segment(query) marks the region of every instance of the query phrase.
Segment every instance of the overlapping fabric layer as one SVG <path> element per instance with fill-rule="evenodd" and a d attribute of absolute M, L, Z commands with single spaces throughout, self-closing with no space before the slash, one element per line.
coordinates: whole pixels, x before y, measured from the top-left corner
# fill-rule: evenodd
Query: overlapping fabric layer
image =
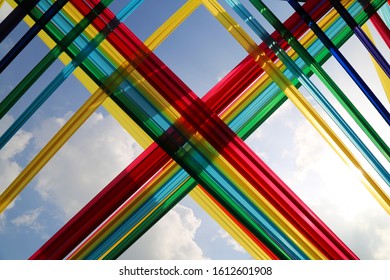
<path fill-rule="evenodd" d="M 385 122 L 390 123 L 390 113 L 338 49 L 355 33 L 371 55 L 382 84 L 388 97 L 390 68 L 387 60 L 376 47 L 365 24 L 370 19 L 385 43 L 389 45 L 389 31 L 385 16 L 377 11 L 389 12 L 387 0 L 359 1 L 308 0 L 302 5 L 295 0 L 287 0 L 296 12 L 283 24 L 261 0 L 249 1 L 276 30 L 271 35 L 239 0 L 225 0 L 232 8 L 228 13 L 217 0 L 189 0 L 143 43 L 123 22 L 144 1 L 131 0 L 115 15 L 108 7 L 114 0 L 26 1 L 6 1 L 15 9 L 0 24 L 0 42 L 4 40 L 23 19 L 31 27 L 0 61 L 0 73 L 4 71 L 37 34 L 50 47 L 50 51 L 0 102 L 0 119 L 12 108 L 58 58 L 67 66 L 56 75 L 0 137 L 0 148 L 4 147 L 27 121 L 70 75 L 74 74 L 91 93 L 90 97 L 31 161 L 0 196 L 0 212 L 8 206 L 93 113 L 100 106 L 104 106 L 145 150 L 41 247 L 30 259 L 116 259 L 184 197 L 190 195 L 256 259 L 357 259 L 356 255 L 331 230 L 248 146 L 244 140 L 284 103 L 288 98 L 349 167 L 360 171 L 359 178 L 385 211 L 390 214 L 390 199 L 383 187 L 390 187 L 390 175 L 377 156 L 390 160 L 390 149 L 380 132 L 376 131 L 322 66 L 332 55 L 341 65 L 366 97 Z M 208 92 L 203 98 L 199 98 L 153 51 L 200 6 L 205 7 L 249 55 Z M 315 74 L 325 86 L 372 143 L 369 148 L 309 77 Z M 343 141 L 300 91 L 299 87 L 304 87 L 346 137 L 348 143 Z M 234 19 L 232 12 L 240 16 L 263 42 L 259 46 Z M 375 176 L 363 167 L 366 162 L 371 166 Z M 377 183 L 377 174 L 384 183 Z"/>

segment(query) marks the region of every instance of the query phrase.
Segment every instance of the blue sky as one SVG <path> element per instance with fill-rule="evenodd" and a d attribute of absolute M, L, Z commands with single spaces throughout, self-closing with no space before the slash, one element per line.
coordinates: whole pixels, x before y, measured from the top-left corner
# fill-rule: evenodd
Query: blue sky
<path fill-rule="evenodd" d="M 247 140 L 248 145 L 301 197 L 358 256 L 364 259 L 390 259 L 390 219 L 357 179 L 354 173 L 348 170 L 325 142 L 288 100 L 282 107 Z M 71 139 L 28 186 L 10 208 L 0 215 L 0 259 L 26 259 L 37 249 L 88 201 L 109 182 L 143 150 L 104 109 L 100 108 Z M 156 50 L 156 54 L 198 95 L 202 96 L 246 56 L 245 52 L 203 6 L 201 7 Z M 186 198 L 123 255 L 123 259 L 251 259 L 249 255 L 201 209 L 190 198 Z M 90 95 L 72 75 L 25 125 L 22 129 L 0 152 L 0 190 L 5 189 L 23 168 Z M 146 0 L 125 22 L 143 41 L 162 23 L 186 1 L 166 1 Z M 0 101 L 49 50 L 38 38 L 36 38 L 0 76 Z M 390 139 L 390 131 L 343 70 L 334 60 L 330 59 L 325 68 L 371 123 L 386 139 Z M 352 38 L 341 50 L 389 110 L 389 105 L 366 51 L 356 39 Z M 4 131 L 31 101 L 64 66 L 57 61 L 0 122 L 0 133 Z M 293 11 L 286 2 L 268 0 L 264 2 L 284 21 Z M 23 22 L 0 46 L 0 58 L 13 45 L 27 28 Z M 113 1 L 112 10 L 119 11 L 125 1 Z M 7 14 L 7 3 L 0 10 L 0 20 Z M 324 88 L 323 93 L 339 108 L 333 97 Z M 219 1 L 231 15 L 235 14 L 224 1 Z M 389 50 L 379 45 L 385 57 L 390 58 Z M 388 170 L 390 164 L 376 153 Z M 312 78 L 318 87 L 323 89 L 318 79 Z M 234 16 L 243 27 L 248 30 L 238 17 Z M 248 31 L 257 43 L 261 41 Z M 346 119 L 354 127 L 347 115 L 343 112 Z M 260 20 L 260 14 L 253 12 Z M 310 102 L 318 108 L 309 96 Z M 175 232 L 182 233 L 178 238 Z M 378 179 L 385 189 L 385 184 Z"/>

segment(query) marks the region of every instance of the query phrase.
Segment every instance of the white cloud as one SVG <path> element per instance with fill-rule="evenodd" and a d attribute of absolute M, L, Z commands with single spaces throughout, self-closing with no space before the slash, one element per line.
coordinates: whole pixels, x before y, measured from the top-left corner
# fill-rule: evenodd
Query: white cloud
<path fill-rule="evenodd" d="M 363 205 L 362 209 L 360 213 L 355 212 L 353 217 L 345 217 L 336 206 L 334 209 L 328 208 L 324 219 L 327 223 L 346 244 L 360 259 L 371 260 L 390 260 L 390 228 L 389 217 L 381 211 L 375 211 L 375 209 L 369 209 Z M 318 212 L 323 213 L 323 211 Z"/>
<path fill-rule="evenodd" d="M 63 212 L 66 218 L 73 216 L 76 212 L 123 170 L 142 150 L 136 143 L 116 122 L 110 115 L 106 117 L 98 113 L 94 113 L 89 119 L 62 148 L 42 170 L 37 177 L 38 180 L 35 188 L 44 199 L 53 203 Z M 50 130 L 56 130 L 55 127 L 59 128 L 69 116 L 67 113 L 64 117 L 47 119 L 33 132 L 37 139 L 35 143 L 38 148 L 47 140 L 52 133 L 44 133 Z"/>
<path fill-rule="evenodd" d="M 43 227 L 39 221 L 39 217 L 42 212 L 42 208 L 35 208 L 37 209 L 30 210 L 19 216 L 11 220 L 11 223 L 18 227 L 25 227 L 39 233 L 43 231 Z"/>
<path fill-rule="evenodd" d="M 243 253 L 246 253 L 246 250 L 233 238 L 228 234 L 225 230 L 219 229 L 217 233 L 217 237 L 222 238 L 224 241 L 225 239 L 226 244 L 232 248 L 235 251 Z"/>
<path fill-rule="evenodd" d="M 294 186 L 294 190 L 304 201 L 340 238 L 344 242 L 362 259 L 390 259 L 390 218 L 365 188 L 355 175 L 341 160 L 310 125 L 306 121 L 298 124 L 295 133 L 295 149 L 288 155 L 295 160 L 296 169 L 290 185 Z"/>
<path fill-rule="evenodd" d="M 295 159 L 295 172 L 289 180 L 294 190 L 333 231 L 362 259 L 390 259 L 390 217 L 380 206 L 359 180 L 351 168 L 348 168 L 309 123 L 300 121 L 293 130 L 295 148 L 287 153 L 289 159 Z M 377 131 L 385 135 L 389 128 L 378 115 L 358 88 L 338 64 L 330 60 L 324 67 L 338 84 L 351 99 L 360 111 Z M 387 102 L 375 71 L 369 58 L 361 44 L 354 39 L 347 42 L 343 49 L 344 53 L 355 68 L 386 106 Z M 351 150 L 362 163 L 365 162 L 353 146 Z M 369 166 L 366 170 L 375 177 L 376 175 Z M 383 183 L 382 188 L 388 192 L 387 186 Z M 369 148 L 373 147 L 370 142 L 366 144 Z M 350 123 L 353 128 L 358 127 L 352 122 Z M 346 139 L 345 135 L 340 135 L 340 139 Z M 356 129 L 356 133 L 360 134 L 360 129 Z M 346 116 L 342 109 L 340 113 Z M 347 139 L 344 143 L 350 143 Z M 375 146 L 372 150 L 375 154 Z M 349 115 L 346 120 L 350 120 Z"/>
<path fill-rule="evenodd" d="M 43 209 L 38 208 L 37 209 L 31 210 L 30 210 L 24 214 L 21 215 L 11 221 L 14 225 L 19 226 L 24 226 L 31 227 L 36 221 L 42 210 Z"/>
<path fill-rule="evenodd" d="M 307 122 L 302 122 L 297 125 L 295 131 L 295 135 L 296 159 L 296 164 L 297 168 L 296 175 L 298 179 L 302 179 L 306 177 L 307 173 L 311 171 L 320 170 L 328 165 L 328 160 L 326 160 L 327 154 L 324 150 L 326 148 L 321 137 L 319 135 L 317 131 Z"/>
<path fill-rule="evenodd" d="M 141 148 L 134 141 L 116 122 L 111 116 L 105 116 L 95 113 L 71 139 L 37 175 L 35 189 L 43 199 L 57 206 L 63 215 L 62 219 L 68 219 L 86 203 L 102 188 L 108 183 L 141 152 Z M 131 256 L 136 251 L 136 258 L 177 259 L 205 259 L 202 250 L 195 242 L 195 234 L 201 223 L 199 219 L 195 217 L 191 209 L 181 206 L 177 206 L 170 212 L 141 239 L 145 240 L 139 242 L 131 250 Z M 33 131 L 33 145 L 38 151 L 43 146 L 69 117 L 70 113 L 64 116 L 49 118 L 37 125 Z M 44 216 L 41 207 L 27 212 L 10 221 L 16 227 L 31 229 L 43 235 Z M 22 151 L 25 145 L 13 146 L 5 153 L 8 157 Z M 28 138 L 24 135 L 24 143 L 31 139 L 31 133 Z M 0 220 L 0 226 L 5 219 Z"/>
<path fill-rule="evenodd" d="M 35 127 L 32 133 L 38 137 L 34 137 L 34 141 L 33 143 L 36 149 L 42 149 L 46 144 L 54 135 L 59 129 L 59 128 L 63 126 L 67 120 L 71 117 L 73 113 L 69 112 L 64 115 L 65 116 L 57 117 L 53 117 L 45 119 L 38 125 L 40 126 Z"/>
<path fill-rule="evenodd" d="M 15 157 L 21 154 L 25 149 L 33 137 L 31 133 L 21 130 L 0 150 L 0 192 L 6 189 L 6 188 L 19 173 L 20 173 L 21 169 L 20 165 L 15 161 Z M 3 134 L 6 129 L 14 120 L 11 116 L 5 115 L 0 124 L 0 134 Z"/>
<path fill-rule="evenodd" d="M 378 259 L 389 260 L 390 258 L 390 226 L 385 227 L 387 228 L 381 229 L 377 229 L 376 231 L 376 235 L 378 242 L 376 242 L 376 247 L 373 256 L 374 259 Z"/>
<path fill-rule="evenodd" d="M 373 208 L 376 204 L 375 200 L 371 197 L 352 169 L 347 166 L 311 125 L 306 121 L 297 124 L 297 127 L 294 133 L 294 139 L 295 149 L 291 152 L 290 156 L 294 158 L 296 167 L 293 180 L 306 187 L 305 189 L 306 193 L 310 194 L 312 200 L 319 201 L 319 199 L 329 199 L 341 204 L 339 205 L 348 213 L 354 208 L 357 212 L 362 207 L 361 203 Z M 345 199 L 353 194 L 353 199 Z M 313 181 L 317 183 L 312 185 Z"/>
<path fill-rule="evenodd" d="M 295 125 L 294 118 L 295 114 L 299 113 L 297 110 L 289 100 L 288 100 L 275 112 L 258 128 L 245 140 L 246 144 L 264 161 L 272 168 L 280 166 L 280 160 L 274 161 L 274 156 L 278 149 L 283 149 L 289 144 L 289 140 L 285 136 L 290 136 L 287 134 Z"/>
<path fill-rule="evenodd" d="M 2 150 L 1 149 L 0 155 L 1 159 L 5 160 L 9 160 L 13 158 L 17 155 L 24 151 L 24 150 L 31 139 L 32 137 L 32 133 L 21 130 L 14 137 L 14 139 L 6 144 Z"/>
<path fill-rule="evenodd" d="M 295 111 L 295 112 L 299 112 L 298 111 L 294 105 L 290 100 L 287 100 L 268 118 L 267 119 L 264 123 L 265 126 L 273 126 L 276 122 L 276 124 L 280 122 L 284 123 L 285 124 L 289 127 L 293 127 L 295 126 L 295 122 L 293 118 L 291 118 L 291 114 Z"/>
<path fill-rule="evenodd" d="M 180 259 L 184 260 L 193 259 L 205 259 L 202 249 L 197 244 L 194 240 L 197 229 L 201 226 L 201 220 L 196 217 L 191 209 L 178 204 L 177 206 L 168 213 L 145 234 L 122 255 L 120 259 L 163 259 L 167 260 Z"/>

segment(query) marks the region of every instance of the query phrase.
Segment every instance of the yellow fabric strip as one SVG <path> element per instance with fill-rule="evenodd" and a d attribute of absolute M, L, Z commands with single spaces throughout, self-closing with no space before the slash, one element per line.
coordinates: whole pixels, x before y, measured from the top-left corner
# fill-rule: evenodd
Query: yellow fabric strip
<path fill-rule="evenodd" d="M 265 74 L 258 79 L 251 87 L 236 100 L 234 106 L 231 106 L 223 112 L 223 117 L 228 123 L 237 117 L 240 110 L 236 110 L 236 105 L 242 108 L 245 108 L 257 98 L 257 95 L 253 92 L 259 92 L 261 88 L 265 88 L 269 86 L 273 81 L 269 76 Z M 336 20 L 339 16 L 337 12 L 333 9 L 325 16 L 324 16 L 318 24 L 323 30 L 327 30 Z M 318 39 L 310 29 L 305 35 L 301 37 L 300 41 L 303 46 L 307 48 L 313 44 Z M 287 52 L 288 56 L 291 57 L 294 61 L 298 58 L 298 54 L 291 47 Z M 286 70 L 286 66 L 278 59 L 275 64 L 282 73 Z M 349 6 L 352 4 L 350 2 Z"/>
<path fill-rule="evenodd" d="M 174 173 L 180 170 L 180 167 L 174 161 L 170 160 L 170 162 L 153 178 L 143 187 L 142 191 L 133 197 L 119 209 L 115 213 L 106 223 L 99 227 L 95 233 L 72 253 L 69 257 L 69 259 L 83 259 L 90 253 L 93 248 L 93 244 L 96 244 L 100 242 L 109 234 L 115 230 L 115 225 L 119 224 L 125 220 L 130 216 L 147 200 L 160 188 L 172 177 Z M 129 230 L 121 240 L 133 232 L 147 217 L 151 215 L 154 211 L 150 211 L 138 224 Z M 161 202 L 157 207 L 161 205 Z"/>
<path fill-rule="evenodd" d="M 240 32 L 236 32 L 235 35 L 235 36 L 242 36 L 242 34 L 240 35 Z M 246 48 L 253 47 L 250 42 L 249 45 L 248 43 L 246 47 L 248 47 Z M 249 38 L 249 40 L 250 40 L 249 36 L 247 39 Z M 83 81 L 84 83 L 84 80 L 80 80 Z M 222 19 L 224 18 L 222 17 L 221 17 Z M 139 139 L 139 137 L 136 138 Z M 141 138 L 143 138 L 142 136 Z M 257 49 L 257 46 L 256 47 Z M 142 77 L 141 78 L 142 80 Z"/>
<path fill-rule="evenodd" d="M 159 100 L 160 105 L 161 103 L 161 108 L 169 108 L 165 112 L 172 112 L 172 108 L 171 108 L 161 100 L 159 94 L 152 89 L 147 83 L 141 83 L 142 80 L 143 81 L 142 77 L 138 76 L 139 77 L 132 77 L 134 78 L 140 82 L 140 83 L 137 83 L 138 86 L 150 93 L 152 92 L 152 97 L 153 95 L 155 99 L 159 99 Z M 240 185 L 246 185 L 249 190 L 246 191 L 246 193 L 252 193 L 252 195 L 256 195 L 253 192 L 253 187 L 248 184 L 248 182 L 242 182 L 243 178 L 239 175 L 238 178 L 230 178 L 234 181 L 238 182 L 242 181 Z M 319 256 L 321 254 L 310 252 L 311 250 L 312 249 L 308 248 L 305 250 L 307 254 L 313 258 L 323 258 Z M 273 218 L 273 220 L 280 220 L 280 217 L 278 217 L 277 212 L 269 204 L 268 207 L 268 213 L 276 213 L 276 214 Z M 279 225 L 284 225 L 289 224 L 284 220 L 282 218 L 282 221 L 279 221 Z M 172 118 L 177 118 L 179 117 L 176 112 L 173 112 Z M 300 235 L 296 232 L 288 234 L 291 236 Z M 106 53 L 110 53 L 110 50 L 105 50 Z M 286 227 L 292 229 L 293 228 L 291 225 Z M 122 67 L 126 67 L 129 65 L 122 65 Z M 228 169 L 232 170 L 230 165 Z M 306 242 L 299 242 L 302 243 L 306 244 Z M 266 200 L 264 203 L 267 204 Z M 265 200 L 263 199 L 261 198 L 261 200 Z M 118 57 L 117 55 L 114 56 Z M 223 158 L 222 161 L 224 161 Z M 223 163 L 226 164 L 226 162 Z M 234 172 L 231 173 L 234 174 Z"/>
<path fill-rule="evenodd" d="M 375 59 L 371 56 L 370 57 L 375 68 L 377 72 L 383 88 L 389 102 L 390 102 L 390 78 L 385 74 L 383 70 L 378 64 Z M 373 37 L 367 24 L 364 24 L 362 27 L 365 33 L 367 34 L 371 41 L 375 42 L 374 41 Z"/>
<path fill-rule="evenodd" d="M 386 192 L 384 192 L 377 182 L 368 174 L 360 163 L 352 153 L 331 128 L 322 118 L 298 90 L 283 74 L 269 58 L 254 42 L 239 25 L 223 8 L 219 3 L 214 0 L 204 0 L 203 3 L 209 10 L 234 37 L 254 58 L 279 87 L 294 104 L 306 118 L 317 130 L 333 149 L 349 167 L 360 171 L 362 175 L 359 178 L 365 186 L 387 213 L 390 214 L 390 199 Z M 232 30 L 237 29 L 237 31 Z"/>
<path fill-rule="evenodd" d="M 106 99 L 103 104 L 103 105 L 111 114 L 121 125 L 129 134 L 137 129 L 142 131 L 134 121 L 123 112 L 123 110 L 110 99 Z M 95 92 L 99 88 L 92 79 L 79 68 L 77 68 L 73 73 L 76 78 L 85 86 L 87 90 L 91 93 Z M 40 31 L 38 35 L 41 39 L 50 49 L 54 48 L 56 44 L 44 31 Z M 69 56 L 66 53 L 62 53 L 59 58 L 63 64 L 67 65 L 71 60 Z M 27 24 L 31 27 L 34 23 L 33 19 L 30 16 L 26 16 L 24 19 Z M 18 5 L 12 0 L 6 0 L 12 6 L 10 7 L 14 8 Z M 69 3 L 64 7 L 63 11 L 66 9 L 74 9 L 74 7 Z M 81 15 L 79 13 L 80 17 L 81 20 Z M 92 27 L 90 26 L 88 30 Z"/>
<path fill-rule="evenodd" d="M 86 84 L 89 91 L 94 92 L 91 97 L 87 100 L 73 116 L 58 132 L 11 184 L 0 196 L 0 213 L 9 205 L 24 188 L 28 183 L 63 145 L 64 145 L 75 132 L 101 104 L 108 100 L 107 95 L 102 89 L 98 88 L 92 80 L 83 77 L 88 77 L 85 73 L 78 68 L 82 78 L 77 77 Z M 142 76 L 133 69 L 126 60 L 117 71 L 107 80 L 106 85 L 110 89 L 115 90 L 123 80 L 123 76 L 132 74 L 130 78 L 133 84 L 143 91 L 154 92 L 155 97 L 159 94 L 149 84 L 144 81 Z M 158 29 L 149 40 L 156 48 L 160 42 L 154 38 L 162 40 L 166 39 L 158 33 L 162 29 Z M 160 108 L 157 109 L 171 108 L 166 112 L 174 112 L 173 108 L 164 100 L 161 97 L 159 100 Z M 136 131 L 137 140 L 147 134 L 137 126 L 131 128 L 132 131 Z M 127 119 L 132 120 L 121 110 L 117 115 L 122 121 L 127 122 Z M 145 148 L 153 142 L 148 136 L 144 142 Z M 116 111 L 116 105 L 113 101 L 109 106 L 110 111 Z M 179 116 L 177 112 L 174 115 L 166 116 L 172 121 Z M 186 19 L 186 15 L 182 9 L 178 11 L 180 15 L 184 16 L 182 20 Z M 42 32 L 45 43 L 48 38 L 46 34 Z M 67 55 L 63 58 L 69 63 L 70 59 Z M 54 47 L 54 42 L 50 40 L 50 47 Z M 172 28 L 178 27 L 178 24 L 171 24 Z M 165 34 L 170 34 L 165 27 Z M 172 17 L 176 20 L 181 20 L 177 17 Z M 198 0 L 191 0 L 190 2 L 195 2 Z M 33 24 L 31 18 L 29 24 Z"/>
<path fill-rule="evenodd" d="M 199 134 L 191 135 L 190 142 L 199 149 L 201 153 L 206 155 L 210 158 L 213 158 L 213 162 L 223 170 L 224 175 L 241 191 L 242 191 L 255 206 L 263 210 L 278 227 L 288 236 L 302 247 L 302 249 L 310 258 L 319 259 L 325 258 L 304 238 L 300 232 L 295 229 L 267 200 L 259 194 L 251 184 L 240 174 L 239 175 L 227 160 L 223 157 Z M 165 102 L 165 100 L 161 100 L 159 93 L 149 88 L 148 93 L 153 104 L 158 104 L 164 108 L 164 103 L 159 104 L 161 101 Z M 83 245 L 79 252 L 84 252 L 78 257 L 84 257 L 93 246 L 93 242 L 98 242 L 94 239 Z M 173 121 L 177 121 L 180 117 L 172 107 L 166 107 L 166 113 L 173 117 Z M 105 227 L 95 233 L 99 237 L 105 233 L 107 229 Z M 145 83 L 137 85 L 140 86 L 145 85 Z M 187 128 L 182 128 L 183 132 Z M 130 209 L 135 209 L 133 205 Z M 180 122 L 175 123 L 179 126 Z M 109 250 L 110 252 L 116 245 Z M 130 72 L 125 74 L 130 75 Z"/>
<path fill-rule="evenodd" d="M 110 99 L 106 100 L 107 96 L 105 92 L 97 88 L 96 84 L 81 70 L 77 69 L 75 75 L 86 87 L 89 91 L 94 93 L 38 154 L 4 192 L 0 197 L 0 212 L 2 212 L 24 188 L 28 183 L 43 167 L 100 105 L 104 103 L 106 109 L 122 124 L 129 124 L 127 131 L 131 132 L 132 136 L 145 148 L 152 143 L 151 139 L 113 102 Z M 158 29 L 153 34 L 145 43 L 152 50 L 158 47 L 158 45 L 178 27 L 201 3 L 197 0 L 189 1 Z M 107 43 L 101 47 L 105 52 L 110 54 L 111 60 L 114 56 L 117 63 L 125 60 Z M 155 91 L 143 79 L 138 73 L 132 73 L 136 77 L 132 77 L 138 81 L 136 84 L 142 85 L 142 90 Z M 238 227 L 231 221 L 226 221 L 223 227 L 228 233 L 236 232 Z M 236 236 L 238 243 L 244 243 L 241 239 L 245 240 L 246 245 L 249 241 L 249 247 L 253 248 L 250 252 L 255 251 L 257 246 L 254 242 L 250 243 L 247 236 Z M 77 23 L 81 18 L 70 4 L 65 8 Z M 52 49 L 56 44 L 43 32 L 40 32 L 41 39 Z M 70 63 L 70 58 L 64 53 L 60 58 L 64 64 Z M 120 84 L 115 83 L 119 77 L 114 75 L 114 77 L 109 79 L 114 81 L 114 85 L 108 87 L 114 89 Z M 97 31 L 90 27 L 88 33 L 91 37 L 97 35 Z M 163 108 L 171 107 L 162 100 L 161 101 Z M 33 20 L 30 18 L 26 20 L 31 27 Z M 125 68 L 129 65 L 121 65 Z M 131 69 L 128 73 L 132 72 Z"/>
<path fill-rule="evenodd" d="M 253 246 L 253 242 L 241 228 L 236 225 L 234 221 L 231 220 L 229 216 L 218 207 L 201 189 L 197 187 L 191 191 L 190 195 L 206 212 L 212 216 L 217 223 L 223 228 L 225 228 L 227 224 L 231 225 L 231 231 L 229 232 L 230 236 L 236 240 L 241 240 L 240 245 L 252 256 L 256 259 L 265 260 L 270 260 L 270 258 L 266 252 L 257 246 Z"/>
<path fill-rule="evenodd" d="M 212 148 L 203 138 L 201 134 L 195 134 L 190 140 L 203 154 L 207 154 L 212 159 L 214 164 L 219 167 L 224 176 L 234 184 L 240 192 L 242 192 L 253 205 L 259 209 L 289 238 L 311 259 L 326 259 L 324 255 L 309 241 L 282 215 L 276 210 L 274 206 L 257 191 L 240 173 L 236 172 L 234 167 L 219 153 Z"/>
<path fill-rule="evenodd" d="M 310 256 L 317 259 L 319 258 L 323 258 L 319 252 L 313 252 L 312 248 L 305 248 L 307 249 L 302 249 Z M 302 239 L 302 235 L 301 237 L 298 232 L 291 233 L 287 234 L 291 237 L 292 236 L 296 236 L 291 238 L 295 239 Z M 237 184 L 240 186 L 244 186 L 246 185 L 250 193 L 251 191 L 254 196 L 253 191 L 253 187 L 251 186 L 246 182 L 247 183 Z M 276 214 L 273 218 L 273 220 L 277 220 L 281 217 L 277 217 L 277 213 L 273 207 L 269 207 L 271 208 L 269 212 L 267 213 L 276 213 Z M 232 32 L 236 34 L 235 36 L 245 36 L 245 33 L 241 32 L 235 32 L 235 29 L 232 29 Z M 247 45 L 252 47 L 257 50 L 257 47 L 253 41 L 252 41 Z M 159 99 L 160 98 L 159 94 L 152 93 L 155 99 Z M 242 183 L 242 177 L 240 178 L 232 178 L 233 181 L 241 181 Z M 284 219 L 283 221 L 279 221 L 279 225 L 284 223 L 284 225 L 288 224 Z M 249 36 L 247 36 L 245 40 L 250 41 L 251 40 Z M 308 244 L 308 242 L 304 241 L 299 243 L 303 244 Z M 293 230 L 293 227 L 290 225 L 286 227 Z M 166 110 L 169 111 L 173 108 L 171 108 Z M 244 192 L 248 194 L 248 190 Z M 223 19 L 223 16 L 219 18 Z M 229 170 L 229 166 L 231 170 L 232 170 L 229 165 L 228 170 Z M 224 175 L 228 175 L 230 174 L 226 174 Z"/>

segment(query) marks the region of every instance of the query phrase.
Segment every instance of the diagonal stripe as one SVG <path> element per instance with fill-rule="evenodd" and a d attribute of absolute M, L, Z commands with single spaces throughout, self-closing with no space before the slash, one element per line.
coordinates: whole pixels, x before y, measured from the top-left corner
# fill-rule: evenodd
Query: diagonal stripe
<path fill-rule="evenodd" d="M 357 37 L 372 56 L 380 66 L 390 79 L 390 66 L 387 61 L 369 38 L 350 14 L 348 12 L 341 3 L 337 0 L 328 0 L 341 16 L 348 25 L 354 32 Z"/>
<path fill-rule="evenodd" d="M 269 170 L 263 164 L 250 149 L 225 126 L 223 122 L 209 111 L 195 95 L 156 57 L 130 32 L 119 27 L 118 34 L 111 33 L 112 37 L 107 38 L 130 59 L 133 64 L 154 87 L 160 89 L 160 93 L 175 107 L 187 123 L 186 129 L 193 127 L 194 131 L 199 131 L 205 138 L 208 141 L 250 182 L 256 187 L 260 187 L 259 191 L 266 195 L 268 200 L 274 201 L 273 205 L 287 217 L 292 215 L 296 211 L 303 211 L 313 219 L 313 222 L 322 228 L 323 226 L 307 208 L 303 206 L 285 185 Z M 302 220 L 300 214 L 291 220 L 296 226 L 311 231 L 311 229 L 304 226 L 307 220 Z M 284 191 L 273 189 L 263 193 L 262 184 L 268 184 L 272 182 L 284 190 Z M 201 182 L 207 183 L 197 172 L 192 166 L 185 166 L 190 174 L 196 178 Z M 325 237 L 322 231 L 315 231 L 310 235 L 306 236 L 312 239 Z M 338 249 L 326 243 L 322 243 L 327 249 L 337 254 Z M 327 238 L 331 238 L 337 243 L 337 238 L 323 227 L 324 231 L 327 232 Z M 181 158 L 176 158 L 177 155 L 174 149 L 170 151 L 175 160 L 180 162 Z M 296 201 L 293 203 L 285 203 L 287 192 L 289 197 Z M 267 175 L 266 177 L 258 176 L 265 171 Z M 285 198 L 280 202 L 280 195 Z M 185 134 L 188 132 L 181 130 Z M 215 137 L 215 133 L 220 137 Z M 155 141 L 160 141 L 156 137 Z M 295 206 L 300 205 L 300 209 Z M 78 8 L 82 9 L 79 4 Z M 344 252 L 348 254 L 348 250 Z M 259 57 L 262 58 L 260 53 Z"/>
<path fill-rule="evenodd" d="M 301 6 L 296 0 L 288 0 L 291 6 L 300 14 L 302 18 L 310 27 L 314 31 L 318 37 L 331 52 L 340 64 L 346 71 L 349 75 L 355 82 L 358 87 L 360 88 L 367 98 L 376 109 L 386 122 L 390 125 L 390 114 L 369 87 L 360 76 L 348 61 L 334 45 L 330 39 L 326 35 L 311 17 Z"/>
<path fill-rule="evenodd" d="M 381 82 L 386 95 L 390 102 L 390 79 L 383 71 L 376 62 L 376 61 L 372 59 L 373 64 L 378 74 L 379 78 Z M 367 25 L 363 25 L 362 29 L 363 28 L 367 34 L 367 35 L 371 37 L 371 40 L 373 40 L 372 36 L 369 29 Z"/>

